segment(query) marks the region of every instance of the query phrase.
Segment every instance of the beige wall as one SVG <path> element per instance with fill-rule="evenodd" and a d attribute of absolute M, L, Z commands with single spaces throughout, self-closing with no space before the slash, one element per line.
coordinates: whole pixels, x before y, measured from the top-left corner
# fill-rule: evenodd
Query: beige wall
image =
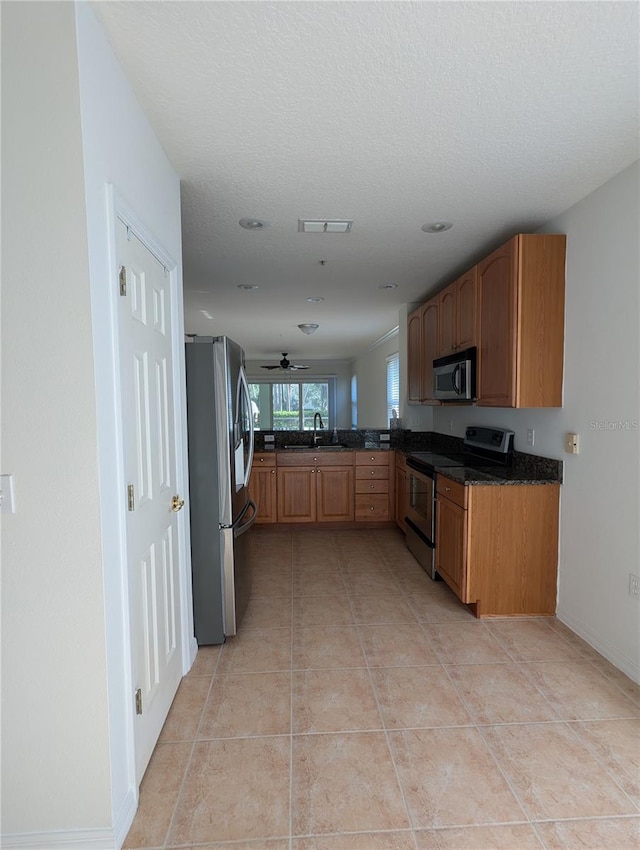
<path fill-rule="evenodd" d="M 2 471 L 15 476 L 17 514 L 2 517 L 2 827 L 4 834 L 105 827 L 111 823 L 110 805 L 104 623 L 95 402 L 74 8 L 70 3 L 2 3 Z"/>
<path fill-rule="evenodd" d="M 389 428 L 389 422 L 387 412 L 387 357 L 395 353 L 399 353 L 399 336 L 396 334 L 389 339 L 377 345 L 362 356 L 356 359 L 354 366 L 354 373 L 357 377 L 357 420 L 359 428 Z"/>

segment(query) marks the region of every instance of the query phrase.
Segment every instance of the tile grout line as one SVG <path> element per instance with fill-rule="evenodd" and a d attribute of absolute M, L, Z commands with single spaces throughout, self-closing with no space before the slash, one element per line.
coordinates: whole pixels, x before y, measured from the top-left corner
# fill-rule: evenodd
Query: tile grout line
<path fill-rule="evenodd" d="M 412 814 L 408 804 L 403 784 L 401 780 L 389 734 L 381 708 L 374 677 L 371 672 L 371 669 L 359 627 L 357 632 L 368 673 L 370 682 L 377 708 L 384 731 L 385 740 L 398 785 L 408 821 L 415 850 L 419 850 L 415 832 L 416 828 Z"/>
<path fill-rule="evenodd" d="M 169 837 L 174 824 L 186 781 L 193 758 L 196 746 L 198 742 L 198 732 L 202 722 L 202 718 L 212 690 L 224 648 L 224 643 L 220 649 L 211 677 L 210 685 L 207 691 L 207 695 L 203 703 L 196 728 L 195 737 L 192 743 L 191 751 L 182 778 L 171 818 L 166 832 L 164 841 L 162 846 L 166 850 L 169 846 Z"/>

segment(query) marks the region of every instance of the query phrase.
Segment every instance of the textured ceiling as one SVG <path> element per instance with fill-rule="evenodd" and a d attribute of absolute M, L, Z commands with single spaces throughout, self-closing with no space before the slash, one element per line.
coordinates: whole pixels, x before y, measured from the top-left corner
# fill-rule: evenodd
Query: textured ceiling
<path fill-rule="evenodd" d="M 156 2 L 110 2 L 94 4 L 134 90 L 182 182 L 186 331 L 202 334 L 226 333 L 241 342 L 251 358 L 277 357 L 285 350 L 296 360 L 355 357 L 396 324 L 400 305 L 421 300 L 513 233 L 536 228 L 618 173 L 639 156 L 639 6 L 633 2 Z M 353 218 L 350 235 L 297 233 L 297 218 Z M 436 236 L 421 231 L 421 224 L 440 220 L 454 222 L 454 229 Z M 241 229 L 237 221 L 246 216 L 265 219 L 269 226 L 257 233 Z M 295 325 L 315 321 L 321 326 L 313 336 L 304 336 Z M 237 285 L 258 284 L 256 292 L 242 292 Z M 322 304 L 306 303 L 308 296 L 324 297 Z M 380 290 L 384 283 L 397 283 L 395 291 Z"/>

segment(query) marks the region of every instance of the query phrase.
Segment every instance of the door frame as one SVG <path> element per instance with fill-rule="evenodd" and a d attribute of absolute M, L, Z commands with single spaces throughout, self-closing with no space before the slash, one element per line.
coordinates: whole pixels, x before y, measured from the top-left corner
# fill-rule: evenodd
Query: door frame
<path fill-rule="evenodd" d="M 106 404 L 97 403 L 99 435 L 99 458 L 101 473 L 101 503 L 104 566 L 105 624 L 107 652 L 107 692 L 109 708 L 111 772 L 119 771 L 129 789 L 126 799 L 117 811 L 112 812 L 115 831 L 123 841 L 137 808 L 139 792 L 135 774 L 134 721 L 135 708 L 126 527 L 126 483 L 124 471 L 123 418 L 118 308 L 119 302 L 116 225 L 119 218 L 165 267 L 168 273 L 171 301 L 172 381 L 174 402 L 173 421 L 175 432 L 177 490 L 185 500 L 185 509 L 177 515 L 179 565 L 178 578 L 182 675 L 186 674 L 193 663 L 197 650 L 193 627 L 189 511 L 183 312 L 180 264 L 147 228 L 143 221 L 119 194 L 113 184 L 106 185 L 109 293 L 100 305 L 108 310 L 98 318 L 104 328 L 96 342 L 96 387 Z M 94 317 L 94 337 L 98 319 L 96 310 Z"/>

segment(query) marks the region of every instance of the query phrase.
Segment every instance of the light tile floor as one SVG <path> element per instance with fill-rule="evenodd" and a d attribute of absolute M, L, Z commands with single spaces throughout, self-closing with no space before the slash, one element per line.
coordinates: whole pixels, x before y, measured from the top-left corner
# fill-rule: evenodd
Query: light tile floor
<path fill-rule="evenodd" d="M 250 540 L 254 579 L 252 597 L 238 635 L 221 647 L 202 648 L 189 675 L 182 682 L 141 786 L 140 806 L 124 847 L 218 850 L 508 850 L 637 849 L 640 845 L 640 689 L 555 618 L 476 621 L 442 582 L 432 583 L 407 551 L 401 534 L 393 530 L 283 532 L 257 529 Z"/>

